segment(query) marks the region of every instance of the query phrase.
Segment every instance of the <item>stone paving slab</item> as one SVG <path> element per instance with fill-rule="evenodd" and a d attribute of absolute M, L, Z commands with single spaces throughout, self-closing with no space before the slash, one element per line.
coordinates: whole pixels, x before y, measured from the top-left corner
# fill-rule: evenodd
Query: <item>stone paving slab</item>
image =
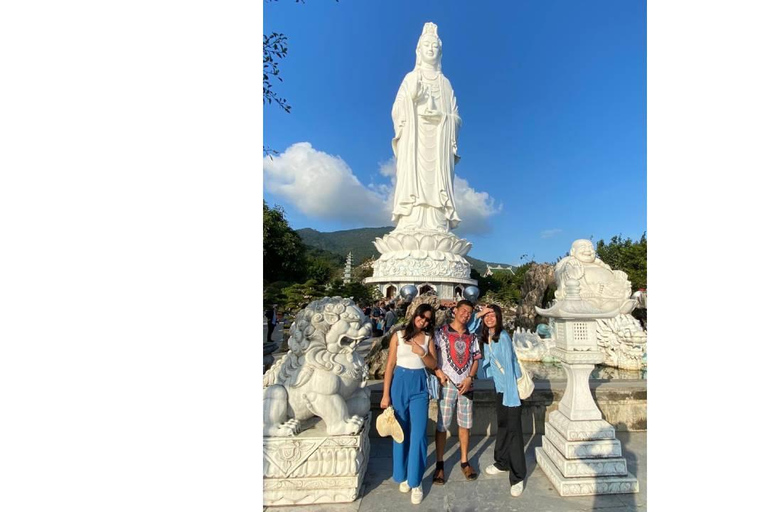
<path fill-rule="evenodd" d="M 434 441 L 430 439 L 426 472 L 423 484 L 424 498 L 421 505 L 411 505 L 409 494 L 400 493 L 392 478 L 391 439 L 372 439 L 369 463 L 360 498 L 353 503 L 334 505 L 316 505 L 297 507 L 266 507 L 264 511 L 275 512 L 402 512 L 409 510 L 424 512 L 495 512 L 499 510 L 514 512 L 580 512 L 585 511 L 616 512 L 647 511 L 646 493 L 647 485 L 647 437 L 645 432 L 616 432 L 616 436 L 621 442 L 629 471 L 638 478 L 640 489 L 638 494 L 609 495 L 578 497 L 561 497 L 536 463 L 535 448 L 542 446 L 542 435 L 536 435 L 527 443 L 526 456 L 528 472 L 525 492 L 518 498 L 510 497 L 507 473 L 491 476 L 482 473 L 475 482 L 466 481 L 459 468 L 458 438 L 448 438 L 445 455 L 447 483 L 443 486 L 432 486 L 431 479 L 434 469 Z M 478 472 L 493 462 L 494 437 L 472 436 L 470 444 L 470 461 Z"/>

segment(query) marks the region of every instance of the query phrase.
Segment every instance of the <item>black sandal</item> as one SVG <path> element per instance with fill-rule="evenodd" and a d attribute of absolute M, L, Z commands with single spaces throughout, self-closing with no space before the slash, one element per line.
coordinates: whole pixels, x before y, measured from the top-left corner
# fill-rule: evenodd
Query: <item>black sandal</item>
<path fill-rule="evenodd" d="M 434 485 L 444 485 L 445 483 L 444 474 L 444 470 L 445 469 L 441 468 L 440 469 L 436 469 L 432 481 Z"/>

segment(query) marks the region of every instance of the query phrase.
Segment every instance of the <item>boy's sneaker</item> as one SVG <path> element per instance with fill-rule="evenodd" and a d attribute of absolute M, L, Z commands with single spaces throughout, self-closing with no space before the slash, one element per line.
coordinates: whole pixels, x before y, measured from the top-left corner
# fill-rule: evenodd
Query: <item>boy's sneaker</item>
<path fill-rule="evenodd" d="M 511 496 L 515 497 L 519 497 L 523 492 L 524 488 L 524 483 L 525 482 L 521 481 L 516 484 L 512 486 L 510 490 Z"/>
<path fill-rule="evenodd" d="M 509 471 L 507 470 L 502 470 L 496 467 L 495 464 L 491 464 L 491 465 L 485 468 L 485 473 L 489 475 L 495 475 L 503 473 Z"/>
<path fill-rule="evenodd" d="M 422 502 L 423 496 L 423 492 L 422 487 L 420 484 L 419 486 L 412 489 L 411 492 L 411 503 L 414 504 L 419 504 Z"/>
<path fill-rule="evenodd" d="M 411 489 L 408 484 L 407 481 L 405 481 L 399 484 L 399 488 L 400 492 L 404 493 L 408 493 Z"/>

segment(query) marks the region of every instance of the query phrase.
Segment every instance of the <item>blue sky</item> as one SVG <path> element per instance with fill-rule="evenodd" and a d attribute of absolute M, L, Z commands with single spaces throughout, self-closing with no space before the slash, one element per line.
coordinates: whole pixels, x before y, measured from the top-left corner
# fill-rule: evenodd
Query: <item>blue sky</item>
<path fill-rule="evenodd" d="M 637 240 L 646 229 L 646 4 L 641 1 L 524 1 L 497 2 L 309 0 L 304 4 L 284 0 L 264 4 L 264 33 L 281 32 L 288 36 L 289 54 L 280 64 L 283 81 L 273 86 L 293 107 L 289 115 L 275 105 L 264 105 L 264 144 L 284 153 L 271 161 L 265 160 L 265 201 L 282 205 L 293 228 L 311 227 L 321 231 L 388 225 L 386 198 L 392 186 L 391 106 L 403 76 L 414 67 L 416 42 L 426 21 L 436 22 L 443 45 L 442 68 L 455 90 L 463 123 L 459 137 L 460 162 L 456 168 L 457 209 L 464 222 L 456 233 L 474 243 L 470 255 L 484 260 L 518 264 L 533 257 L 537 261 L 553 261 L 566 252 L 575 238 L 607 239 L 619 233 Z"/>

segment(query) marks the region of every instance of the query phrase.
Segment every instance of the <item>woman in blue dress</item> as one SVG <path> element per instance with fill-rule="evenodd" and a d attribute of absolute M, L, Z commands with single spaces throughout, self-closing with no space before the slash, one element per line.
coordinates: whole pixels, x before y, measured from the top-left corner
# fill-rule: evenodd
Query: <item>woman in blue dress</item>
<path fill-rule="evenodd" d="M 481 364 L 482 372 L 488 378 L 493 378 L 496 394 L 497 430 L 494 454 L 494 463 L 485 469 L 486 474 L 492 475 L 508 472 L 511 487 L 510 494 L 515 497 L 522 495 L 527 470 L 524 449 L 521 415 L 522 407 L 517 388 L 517 380 L 522 374 L 511 338 L 503 328 L 501 307 L 490 304 L 477 314 L 474 320 L 470 322 L 469 329 L 479 335 L 483 356 Z"/>

